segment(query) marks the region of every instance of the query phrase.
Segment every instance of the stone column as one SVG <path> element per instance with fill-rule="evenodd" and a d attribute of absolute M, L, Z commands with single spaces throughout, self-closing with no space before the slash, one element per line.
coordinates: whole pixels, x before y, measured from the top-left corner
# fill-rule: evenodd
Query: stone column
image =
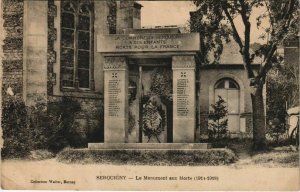
<path fill-rule="evenodd" d="M 122 143 L 127 142 L 128 132 L 127 134 L 128 126 L 128 72 L 126 58 L 124 57 L 105 57 L 104 68 L 104 143 Z"/>
<path fill-rule="evenodd" d="M 195 112 L 196 108 L 195 87 L 196 82 L 195 81 L 195 60 L 194 56 L 173 56 L 172 60 L 173 78 L 173 143 L 195 143 L 195 125 L 196 121 Z"/>
<path fill-rule="evenodd" d="M 24 20 L 23 43 L 23 69 L 24 73 L 23 78 L 23 98 L 27 105 L 34 105 L 36 98 L 43 99 L 46 103 L 47 89 L 47 58 L 48 36 L 48 1 L 24 1 Z"/>

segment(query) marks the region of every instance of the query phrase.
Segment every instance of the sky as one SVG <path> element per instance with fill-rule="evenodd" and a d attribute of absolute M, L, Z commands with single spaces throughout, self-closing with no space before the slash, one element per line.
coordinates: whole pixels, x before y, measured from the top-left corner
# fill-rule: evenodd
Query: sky
<path fill-rule="evenodd" d="M 160 26 L 167 25 L 180 25 L 185 24 L 188 22 L 189 18 L 189 12 L 195 10 L 196 8 L 191 1 L 139 1 L 143 6 L 141 13 L 141 21 L 142 26 L 155 26 L 162 25 Z"/>
<path fill-rule="evenodd" d="M 177 25 L 182 25 L 187 24 L 190 16 L 189 15 L 189 11 L 195 11 L 196 9 L 195 5 L 190 1 L 137 1 L 143 5 L 141 13 L 141 26 L 154 26 Z M 250 18 L 250 22 L 252 23 L 251 32 L 251 38 L 252 36 L 251 42 L 258 42 L 262 43 L 264 41 L 258 38 L 262 34 L 262 30 L 258 30 L 256 26 L 256 17 L 265 10 L 259 9 L 254 9 L 252 14 Z M 239 32 L 242 37 L 243 35 L 243 24 L 241 19 L 237 18 L 235 21 Z M 268 22 L 263 20 L 262 27 L 268 27 Z"/>

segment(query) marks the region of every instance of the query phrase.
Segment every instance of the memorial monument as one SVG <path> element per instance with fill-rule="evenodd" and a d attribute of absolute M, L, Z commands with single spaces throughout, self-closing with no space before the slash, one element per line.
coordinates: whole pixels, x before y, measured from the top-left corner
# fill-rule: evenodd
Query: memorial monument
<path fill-rule="evenodd" d="M 161 29 L 155 30 L 151 29 L 151 33 L 146 29 L 133 29 L 123 34 L 106 35 L 97 37 L 97 52 L 102 53 L 105 59 L 104 68 L 104 143 L 196 143 L 196 73 L 197 54 L 200 50 L 200 35 L 197 33 L 181 34 L 175 27 L 170 34 L 170 29 Z M 88 144 L 91 148 L 99 146 L 99 144 Z"/>

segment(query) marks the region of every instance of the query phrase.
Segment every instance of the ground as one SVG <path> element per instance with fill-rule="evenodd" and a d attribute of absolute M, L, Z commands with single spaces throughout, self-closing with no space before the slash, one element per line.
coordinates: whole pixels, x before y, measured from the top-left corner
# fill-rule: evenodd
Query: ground
<path fill-rule="evenodd" d="M 226 166 L 147 166 L 137 165 L 133 166 L 127 165 L 97 164 L 66 164 L 58 162 L 55 158 L 37 161 L 29 160 L 3 160 L 1 167 L 2 169 L 2 188 L 7 189 L 87 189 L 91 190 L 98 189 L 107 190 L 111 189 L 134 190 L 170 190 L 174 189 L 191 190 L 272 190 L 299 190 L 299 176 L 298 151 L 291 150 L 290 147 L 283 147 L 275 148 L 267 152 L 251 154 L 247 149 L 247 145 L 243 148 L 238 144 L 231 144 L 230 148 L 233 148 L 239 157 L 239 161 L 233 164 Z M 165 182 L 154 180 L 144 180 L 144 176 L 157 177 L 177 178 L 177 180 L 169 180 Z M 101 176 L 126 176 L 125 180 L 109 180 L 101 179 Z M 47 184 L 33 183 L 36 181 L 47 181 Z M 49 180 L 59 181 L 56 183 L 49 183 Z"/>
<path fill-rule="evenodd" d="M 59 163 L 54 159 L 47 159 L 49 160 L 37 161 L 3 160 L 2 168 L 2 188 L 7 189 L 86 189 L 93 190 L 98 189 L 106 190 L 111 189 L 115 190 L 119 189 L 126 190 L 170 190 L 174 189 L 189 190 L 260 190 L 294 190 L 299 188 L 299 172 L 298 168 L 268 168 L 259 166 L 254 168 L 246 167 L 241 168 L 234 165 L 228 166 L 130 166 L 94 164 L 88 164 L 84 165 L 78 164 L 67 164 Z M 177 180 L 169 180 L 165 182 L 153 180 L 143 180 L 144 176 L 154 177 L 176 177 Z M 126 176 L 126 180 L 112 180 L 98 179 L 101 176 Z M 47 181 L 47 184 L 31 183 L 35 181 Z M 61 181 L 61 183 L 50 184 L 49 180 Z M 183 180 L 179 178 L 192 178 L 192 180 Z M 64 184 L 64 180 L 71 182 Z M 137 179 L 142 178 L 142 180 Z"/>
<path fill-rule="evenodd" d="M 230 143 L 228 147 L 233 150 L 238 157 L 239 159 L 236 163 L 232 164 L 233 166 L 242 167 L 251 167 L 255 166 L 260 167 L 299 167 L 299 151 L 295 148 L 297 147 L 290 145 L 291 146 L 271 147 L 266 151 L 260 152 L 253 152 L 251 149 L 252 144 L 251 140 L 247 140 L 243 142 L 239 141 L 241 140 L 235 140 L 237 141 L 229 142 Z"/>

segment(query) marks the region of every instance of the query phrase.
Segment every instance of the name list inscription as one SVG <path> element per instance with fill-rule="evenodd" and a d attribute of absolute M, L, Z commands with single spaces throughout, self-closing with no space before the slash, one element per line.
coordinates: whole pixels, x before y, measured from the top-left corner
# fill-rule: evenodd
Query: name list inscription
<path fill-rule="evenodd" d="M 108 99 L 108 115 L 112 117 L 119 117 L 120 109 L 120 105 L 121 101 L 120 96 L 121 91 L 120 84 L 120 79 L 110 79 L 108 83 L 109 84 L 108 89 L 109 98 Z"/>
<path fill-rule="evenodd" d="M 188 116 L 189 111 L 188 107 L 189 103 L 188 97 L 189 98 L 188 90 L 187 89 L 189 85 L 189 80 L 187 79 L 177 79 L 177 116 Z"/>
<path fill-rule="evenodd" d="M 151 51 L 199 51 L 199 34 L 194 33 L 188 34 L 157 34 L 140 34 L 114 35 L 98 36 L 98 49 L 97 47 L 98 52 L 128 52 Z"/>

